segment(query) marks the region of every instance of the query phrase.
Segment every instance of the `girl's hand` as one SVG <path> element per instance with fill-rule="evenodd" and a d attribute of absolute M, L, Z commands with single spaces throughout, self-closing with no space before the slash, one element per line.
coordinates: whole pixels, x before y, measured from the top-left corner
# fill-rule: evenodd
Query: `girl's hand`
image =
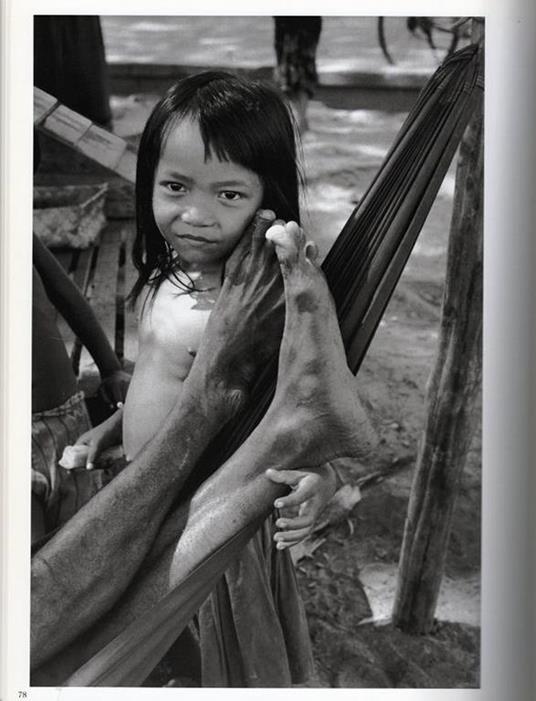
<path fill-rule="evenodd" d="M 108 375 L 103 377 L 98 392 L 101 397 L 111 408 L 116 409 L 121 407 L 125 400 L 128 388 L 131 378 L 130 374 L 122 370 L 116 370 Z"/>
<path fill-rule="evenodd" d="M 276 500 L 274 506 L 279 509 L 289 507 L 299 507 L 297 516 L 291 517 L 283 516 L 278 518 L 275 525 L 279 529 L 274 538 L 277 549 L 284 549 L 296 544 L 312 533 L 314 524 L 336 491 L 337 480 L 334 470 L 327 464 L 309 471 L 267 469 L 266 476 L 274 482 L 289 485 L 292 489 L 291 493 Z"/>
<path fill-rule="evenodd" d="M 118 410 L 111 416 L 103 422 L 95 427 L 84 433 L 77 439 L 75 445 L 84 445 L 88 446 L 88 453 L 85 467 L 89 470 L 94 468 L 95 462 L 100 454 L 106 449 L 112 446 L 120 444 L 122 439 L 122 411 Z"/>

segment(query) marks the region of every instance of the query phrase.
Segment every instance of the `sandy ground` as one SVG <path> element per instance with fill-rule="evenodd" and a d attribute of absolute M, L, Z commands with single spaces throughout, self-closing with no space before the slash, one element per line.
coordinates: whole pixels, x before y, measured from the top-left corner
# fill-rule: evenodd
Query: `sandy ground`
<path fill-rule="evenodd" d="M 356 484 L 360 476 L 380 471 L 384 477 L 362 489 L 362 499 L 339 520 L 326 526 L 296 553 L 297 570 L 309 618 L 319 674 L 313 685 L 327 687 L 478 687 L 479 662 L 481 477 L 480 462 L 480 434 L 476 435 L 466 464 L 456 509 L 437 614 L 438 626 L 431 636 L 410 637 L 392 629 L 388 622 L 393 603 L 398 557 L 416 453 L 424 421 L 426 383 L 433 365 L 438 333 L 455 170 L 451 167 L 359 373 L 361 395 L 380 437 L 380 446 L 366 465 L 342 468 L 350 484 Z M 312 102 L 309 109 L 310 131 L 304 136 L 303 149 L 307 182 L 305 226 L 325 254 L 373 176 L 403 120 L 404 114 L 330 109 L 318 102 Z M 136 138 L 155 98 L 146 95 L 112 99 L 116 130 L 120 135 Z"/>
<path fill-rule="evenodd" d="M 108 61 L 119 62 L 188 64 L 208 66 L 225 66 L 255 67 L 275 64 L 273 45 L 274 23 L 271 15 L 243 16 L 131 16 L 102 16 L 101 20 Z M 422 35 L 407 32 L 405 17 L 390 17 L 385 19 L 385 36 L 387 45 L 395 62 L 395 66 L 389 66 L 382 53 L 378 42 L 376 17 L 351 16 L 324 16 L 316 63 L 321 74 L 341 70 L 393 72 L 402 70 L 416 72 L 433 70 L 450 41 L 449 35 L 437 32 L 433 36 L 439 52 L 433 53 Z M 445 26 L 449 24 L 449 18 L 437 18 Z"/>

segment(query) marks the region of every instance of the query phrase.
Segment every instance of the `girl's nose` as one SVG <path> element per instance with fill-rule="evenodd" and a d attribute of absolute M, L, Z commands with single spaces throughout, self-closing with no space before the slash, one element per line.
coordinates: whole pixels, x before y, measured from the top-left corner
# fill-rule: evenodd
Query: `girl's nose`
<path fill-rule="evenodd" d="M 184 209 L 181 215 L 182 221 L 192 226 L 210 226 L 214 224 L 212 214 L 208 208 L 200 206 L 197 204 L 191 204 Z"/>

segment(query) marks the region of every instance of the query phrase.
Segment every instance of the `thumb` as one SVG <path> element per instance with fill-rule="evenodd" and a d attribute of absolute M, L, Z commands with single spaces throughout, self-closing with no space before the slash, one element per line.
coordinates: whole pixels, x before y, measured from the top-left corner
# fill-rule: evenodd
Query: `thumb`
<path fill-rule="evenodd" d="M 89 448 L 87 457 L 86 462 L 86 469 L 89 470 L 93 469 L 97 458 L 99 453 L 99 447 L 98 442 L 94 441 L 89 444 Z"/>
<path fill-rule="evenodd" d="M 269 467 L 265 472 L 266 476 L 273 482 L 284 484 L 291 486 L 296 486 L 306 474 L 298 470 L 277 470 Z"/>

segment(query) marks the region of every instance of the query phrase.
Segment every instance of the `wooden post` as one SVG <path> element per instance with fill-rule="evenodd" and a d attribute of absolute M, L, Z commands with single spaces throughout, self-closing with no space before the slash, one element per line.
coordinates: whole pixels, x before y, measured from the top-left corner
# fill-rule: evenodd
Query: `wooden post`
<path fill-rule="evenodd" d="M 475 407 L 481 389 L 482 299 L 482 217 L 483 195 L 483 99 L 481 99 L 464 135 L 460 148 L 448 249 L 446 279 L 438 351 L 427 394 L 427 415 L 413 482 L 404 532 L 392 618 L 394 625 L 409 633 L 428 633 L 432 627 L 446 556 L 454 504 L 459 488 L 461 474 L 475 428 L 479 420 Z M 473 38 L 482 26 L 473 20 Z"/>

